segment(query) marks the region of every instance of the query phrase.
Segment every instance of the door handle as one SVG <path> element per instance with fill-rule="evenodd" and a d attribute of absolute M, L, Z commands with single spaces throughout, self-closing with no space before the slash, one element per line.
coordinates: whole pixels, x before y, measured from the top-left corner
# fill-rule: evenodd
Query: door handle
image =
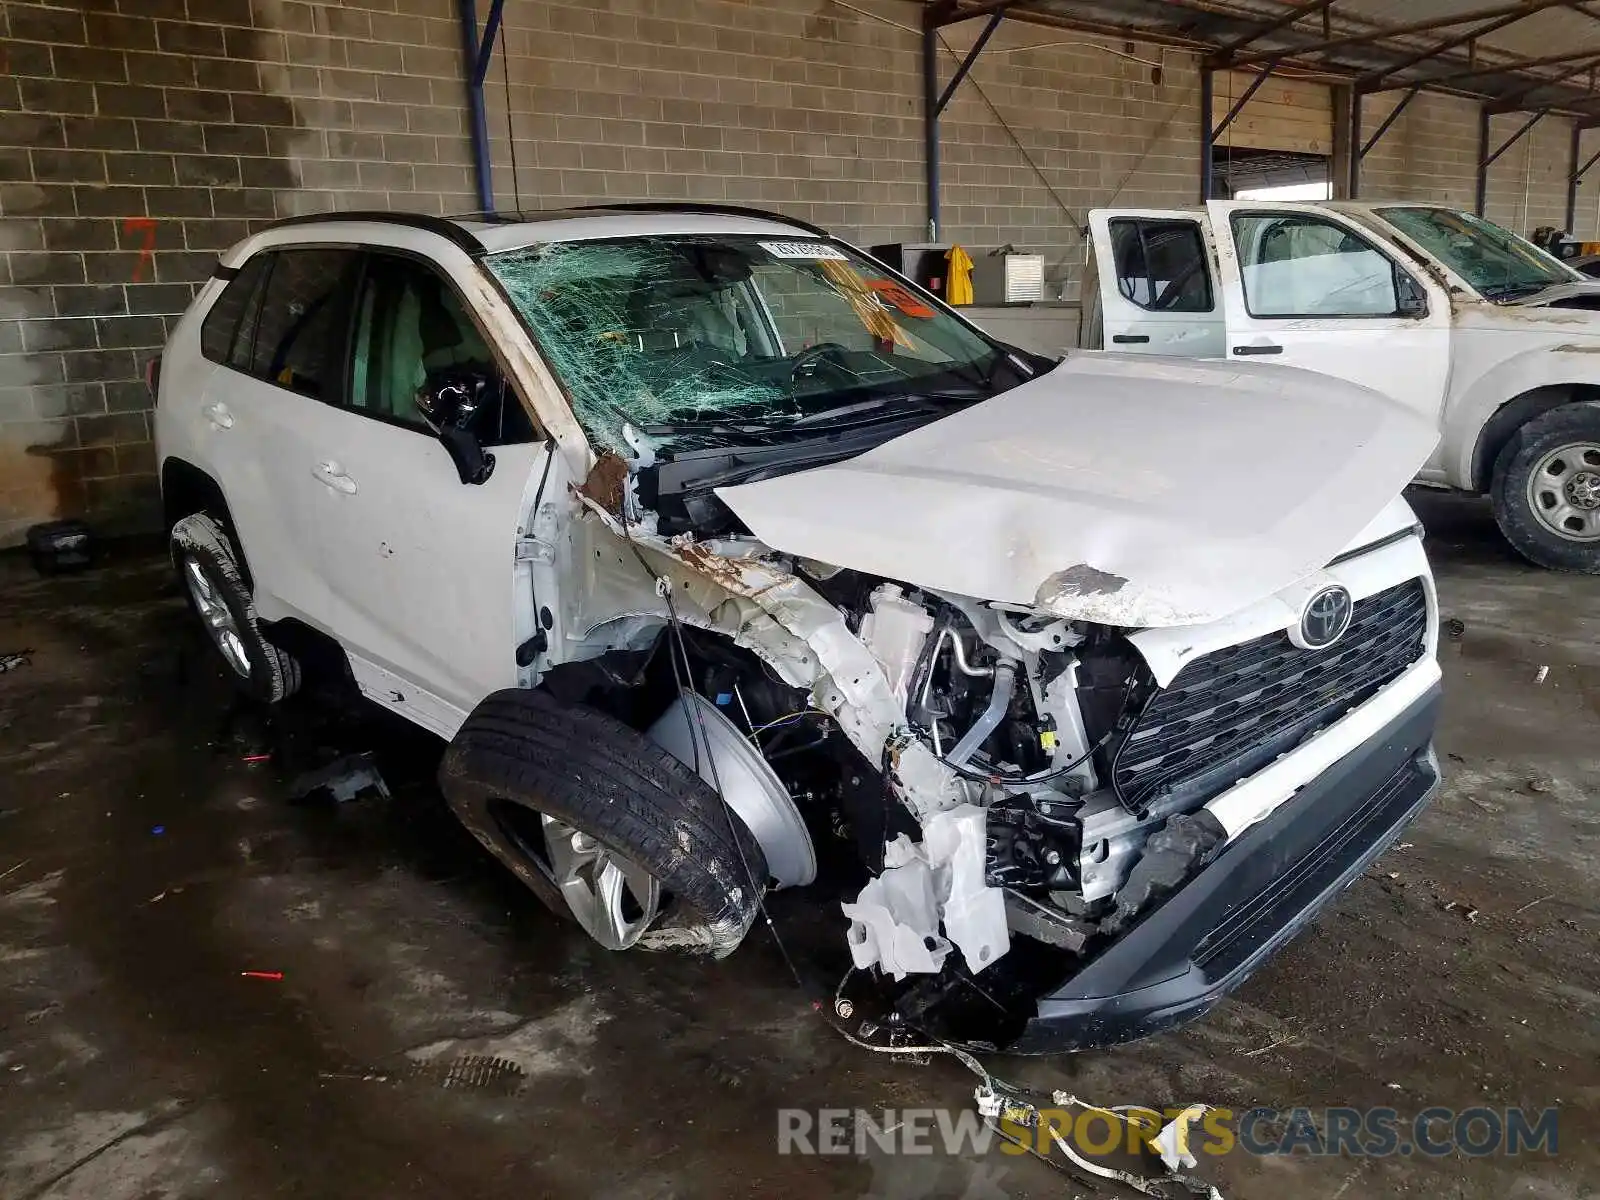
<path fill-rule="evenodd" d="M 1251 355 L 1270 355 L 1282 353 L 1283 349 L 1282 345 L 1271 343 L 1249 345 L 1237 345 L 1233 347 L 1233 353 L 1240 356 Z"/>
<path fill-rule="evenodd" d="M 202 414 L 215 428 L 222 429 L 231 428 L 234 423 L 234 418 L 227 406 L 220 402 L 214 402 L 203 406 L 201 410 Z"/>
<path fill-rule="evenodd" d="M 312 468 L 313 476 L 330 488 L 344 494 L 356 494 L 357 484 L 343 469 L 338 463 L 330 460 L 321 462 Z"/>
<path fill-rule="evenodd" d="M 1112 338 L 1113 343 L 1120 344 L 1143 344 L 1151 342 L 1149 335 L 1126 334 L 1115 334 Z"/>

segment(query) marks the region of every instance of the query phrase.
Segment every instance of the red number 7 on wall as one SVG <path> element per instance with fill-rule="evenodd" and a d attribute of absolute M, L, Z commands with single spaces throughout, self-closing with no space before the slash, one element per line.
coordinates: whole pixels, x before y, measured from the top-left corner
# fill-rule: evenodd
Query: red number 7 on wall
<path fill-rule="evenodd" d="M 156 229 L 156 220 L 148 217 L 131 217 L 124 220 L 123 233 L 142 232 L 144 236 L 139 259 L 135 267 L 132 278 L 133 282 L 139 281 L 147 264 L 151 261 Z"/>

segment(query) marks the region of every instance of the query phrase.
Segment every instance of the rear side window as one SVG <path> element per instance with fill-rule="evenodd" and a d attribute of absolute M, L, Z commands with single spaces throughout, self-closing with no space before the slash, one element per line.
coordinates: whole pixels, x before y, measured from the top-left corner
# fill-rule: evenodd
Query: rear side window
<path fill-rule="evenodd" d="M 351 301 L 360 261 L 359 253 L 353 250 L 310 248 L 274 252 L 250 352 L 248 371 L 259 378 L 316 399 L 338 400 Z"/>
<path fill-rule="evenodd" d="M 1208 312 L 1214 309 L 1206 251 L 1198 224 L 1191 221 L 1147 219 L 1119 219 L 1109 222 L 1119 292 L 1127 301 L 1152 311 L 1181 312 Z"/>
<path fill-rule="evenodd" d="M 268 272 L 268 255 L 258 254 L 247 261 L 214 302 L 201 327 L 201 350 L 206 358 L 217 363 L 247 369 L 254 334 L 255 318 L 259 311 L 261 286 Z"/>

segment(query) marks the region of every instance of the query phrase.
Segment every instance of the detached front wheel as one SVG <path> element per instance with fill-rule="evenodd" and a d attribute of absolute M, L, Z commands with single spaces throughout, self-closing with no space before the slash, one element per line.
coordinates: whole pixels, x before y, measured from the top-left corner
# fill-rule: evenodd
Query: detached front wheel
<path fill-rule="evenodd" d="M 1582 402 L 1555 408 L 1521 427 L 1496 459 L 1491 492 L 1496 522 L 1515 549 L 1535 564 L 1551 569 L 1600 574 L 1600 403 Z"/>
<path fill-rule="evenodd" d="M 749 830 L 694 770 L 635 730 L 595 709 L 562 703 L 540 690 L 508 689 L 488 696 L 459 729 L 440 767 L 439 782 L 447 801 L 469 831 L 555 913 L 573 921 L 605 949 L 679 949 L 723 956 L 735 949 L 752 923 L 769 878 L 765 857 Z"/>

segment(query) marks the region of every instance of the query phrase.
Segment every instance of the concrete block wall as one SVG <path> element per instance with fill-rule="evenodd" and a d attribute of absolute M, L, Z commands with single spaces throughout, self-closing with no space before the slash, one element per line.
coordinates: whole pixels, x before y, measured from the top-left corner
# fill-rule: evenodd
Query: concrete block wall
<path fill-rule="evenodd" d="M 508 76 L 491 70 L 488 99 L 499 205 L 686 198 L 774 207 L 824 225 L 862 243 L 925 239 L 919 4 L 865 0 L 851 8 L 827 3 L 765 4 L 742 0 L 620 0 L 601 6 L 574 0 L 507 7 Z M 1193 202 L 1199 176 L 1193 114 L 1199 91 L 1195 57 L 1184 53 L 1109 43 L 1007 21 L 942 116 L 943 239 L 990 247 L 1009 243 L 1045 254 L 1051 279 L 1074 282 L 1081 262 L 1084 213 L 1096 203 L 1180 204 Z M 985 23 L 975 19 L 945 31 L 951 50 L 963 53 Z M 955 57 L 941 52 L 942 78 L 954 73 Z M 513 173 L 507 109 L 516 149 Z"/>
<path fill-rule="evenodd" d="M 223 248 L 274 217 L 364 206 L 455 213 L 475 208 L 456 0 L 2 0 L 0 21 L 0 546 L 16 542 L 29 523 L 83 514 L 110 531 L 153 525 L 157 495 L 143 370 Z M 863 244 L 925 237 L 918 4 L 907 0 L 803 0 L 514 0 L 487 89 L 498 205 L 534 207 L 625 199 L 701 199 L 772 207 L 820 222 Z M 1074 296 L 1084 251 L 1078 229 L 1094 205 L 1192 205 L 1198 181 L 1197 59 L 1191 54 L 1006 22 L 943 116 L 943 240 L 1044 252 L 1051 281 Z M 1366 192 L 1471 203 L 1477 115 L 1471 102 L 1424 95 L 1368 161 Z M 1553 118 L 1495 167 L 1492 212 L 1520 229 L 1561 219 L 1566 128 Z M 963 52 L 984 24 L 976 19 L 946 31 L 951 52 Z M 1366 128 L 1375 129 L 1387 101 L 1371 100 Z M 956 60 L 942 51 L 939 70 L 948 80 Z"/>
<path fill-rule="evenodd" d="M 472 190 L 460 68 L 460 33 L 452 0 L 354 0 L 317 4 L 286 0 L 10 0 L 0 11 L 4 72 L 0 74 L 0 546 L 16 542 L 27 525 L 54 517 L 83 514 L 110 532 L 152 525 L 157 495 L 144 369 L 224 248 L 273 218 L 330 207 L 410 208 L 438 212 L 469 207 Z"/>

